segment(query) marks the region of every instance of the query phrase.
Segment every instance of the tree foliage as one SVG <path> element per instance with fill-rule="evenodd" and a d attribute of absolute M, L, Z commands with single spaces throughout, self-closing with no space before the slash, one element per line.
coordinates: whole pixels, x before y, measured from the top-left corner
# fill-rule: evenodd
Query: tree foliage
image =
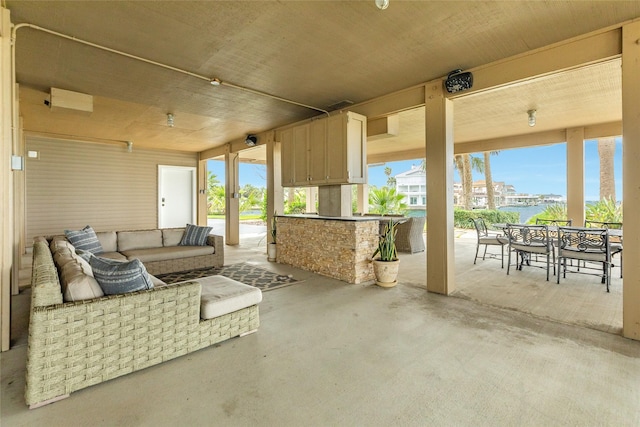
<path fill-rule="evenodd" d="M 369 195 L 369 212 L 381 215 L 396 214 L 404 214 L 408 207 L 404 200 L 404 195 L 397 193 L 396 189 L 383 186 L 383 187 L 371 189 Z"/>

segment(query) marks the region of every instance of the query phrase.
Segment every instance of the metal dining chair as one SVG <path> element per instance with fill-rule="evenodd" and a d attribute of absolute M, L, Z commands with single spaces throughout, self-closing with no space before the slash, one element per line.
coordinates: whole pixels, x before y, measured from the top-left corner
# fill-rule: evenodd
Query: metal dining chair
<path fill-rule="evenodd" d="M 501 256 L 502 268 L 504 268 L 504 247 L 509 241 L 500 233 L 488 230 L 484 221 L 482 218 L 470 218 L 477 232 L 477 242 L 476 251 L 474 259 L 474 264 L 476 264 L 480 245 L 484 245 L 484 252 L 482 258 L 484 260 L 486 256 L 488 246 L 500 246 L 501 250 Z"/>
<path fill-rule="evenodd" d="M 548 226 L 544 225 L 514 224 L 507 224 L 506 233 L 509 242 L 508 259 L 507 275 L 509 274 L 511 262 L 511 253 L 516 252 L 516 269 L 521 270 L 524 263 L 531 265 L 531 257 L 533 254 L 538 255 L 546 255 L 546 262 L 547 282 L 549 279 L 549 272 L 551 263 L 553 263 L 553 271 L 556 275 L 555 262 L 555 248 L 549 236 Z"/>
<path fill-rule="evenodd" d="M 612 260 L 614 255 L 620 254 L 620 278 L 623 278 L 623 245 L 622 236 L 615 236 L 609 235 L 609 242 Z M 624 224 L 620 222 L 605 222 L 597 221 L 585 220 L 585 228 L 595 228 L 622 230 Z M 614 267 L 613 263 L 611 267 Z"/>
<path fill-rule="evenodd" d="M 611 247 L 609 241 L 609 234 L 607 229 L 601 228 L 571 227 L 559 227 L 558 232 L 558 264 L 563 273 L 563 278 L 566 278 L 567 268 L 567 259 L 572 260 L 574 259 L 578 261 L 578 266 L 580 261 L 602 263 L 602 269 L 596 274 L 583 271 L 591 269 L 584 264 L 583 270 L 569 271 L 571 272 L 596 275 L 601 276 L 601 283 L 606 283 L 606 290 L 609 291 L 611 272 Z M 560 284 L 560 271 L 558 271 L 557 278 L 557 283 Z"/>

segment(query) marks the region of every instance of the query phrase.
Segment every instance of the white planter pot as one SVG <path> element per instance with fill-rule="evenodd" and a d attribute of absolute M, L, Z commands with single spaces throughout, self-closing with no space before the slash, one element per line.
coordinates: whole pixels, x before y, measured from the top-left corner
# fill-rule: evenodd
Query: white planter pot
<path fill-rule="evenodd" d="M 276 261 L 277 255 L 277 244 L 275 243 L 268 243 L 267 248 L 268 261 Z"/>
<path fill-rule="evenodd" d="M 397 278 L 399 267 L 399 260 L 391 261 L 382 261 L 375 259 L 377 260 L 373 260 L 373 265 L 374 273 L 376 280 L 376 284 L 382 287 L 394 287 L 397 283 Z"/>

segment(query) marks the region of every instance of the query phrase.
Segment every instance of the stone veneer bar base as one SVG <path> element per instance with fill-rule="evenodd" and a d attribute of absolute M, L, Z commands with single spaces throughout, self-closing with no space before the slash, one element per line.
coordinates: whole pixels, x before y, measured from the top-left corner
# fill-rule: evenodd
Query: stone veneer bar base
<path fill-rule="evenodd" d="M 378 220 L 355 221 L 346 219 L 320 219 L 278 216 L 278 238 L 277 261 L 289 265 L 354 284 L 374 280 L 373 268 L 370 259 L 377 246 L 379 225 Z"/>

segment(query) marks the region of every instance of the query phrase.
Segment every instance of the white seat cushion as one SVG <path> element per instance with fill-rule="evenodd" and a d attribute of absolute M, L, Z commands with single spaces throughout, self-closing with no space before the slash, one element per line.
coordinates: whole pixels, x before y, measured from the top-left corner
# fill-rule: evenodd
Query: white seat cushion
<path fill-rule="evenodd" d="M 211 319 L 220 316 L 260 303 L 262 299 L 262 293 L 260 289 L 239 282 L 221 275 L 215 275 L 197 279 L 201 286 L 201 312 L 200 314 L 202 319 Z"/>

